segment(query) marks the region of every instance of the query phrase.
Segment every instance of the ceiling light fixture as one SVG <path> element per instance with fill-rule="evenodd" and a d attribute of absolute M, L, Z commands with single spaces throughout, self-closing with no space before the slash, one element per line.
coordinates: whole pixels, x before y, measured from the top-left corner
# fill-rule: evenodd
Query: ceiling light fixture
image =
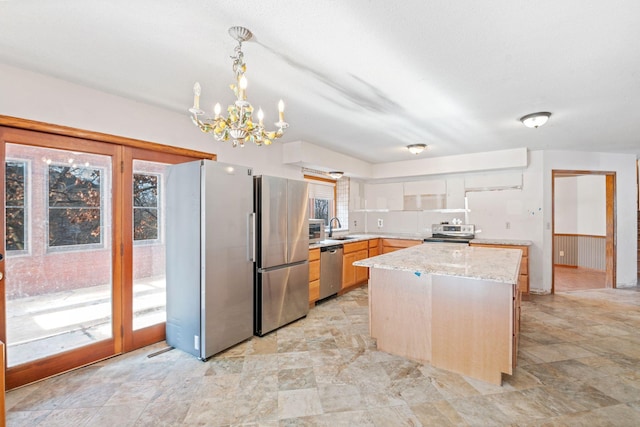
<path fill-rule="evenodd" d="M 344 173 L 341 171 L 332 171 L 327 174 L 332 178 L 336 180 L 340 179 L 343 175 Z"/>
<path fill-rule="evenodd" d="M 274 139 L 280 138 L 289 125 L 284 120 L 284 103 L 281 99 L 278 104 L 279 116 L 279 121 L 275 123 L 277 130 L 273 131 L 266 131 L 263 124 L 264 114 L 260 107 L 257 112 L 258 120 L 257 124 L 252 120 L 253 107 L 246 99 L 247 80 L 245 76 L 246 66 L 243 57 L 242 42 L 252 39 L 252 32 L 245 27 L 235 26 L 229 29 L 230 36 L 239 42 L 235 49 L 235 55 L 231 57 L 233 61 L 233 69 L 237 83 L 229 85 L 236 97 L 236 101 L 227 107 L 228 118 L 221 115 L 221 107 L 219 103 L 215 104 L 213 117 L 203 117 L 205 113 L 199 106 L 199 100 L 201 92 L 201 85 L 197 81 L 193 87 L 194 99 L 194 106 L 188 110 L 192 113 L 192 120 L 204 133 L 212 133 L 217 140 L 224 141 L 231 139 L 233 147 L 239 146 L 244 147 L 245 142 L 252 142 L 259 146 L 263 145 L 270 145 Z"/>
<path fill-rule="evenodd" d="M 545 124 L 548 120 L 551 114 L 550 112 L 538 112 L 523 116 L 520 120 L 526 127 L 533 128 L 537 128 Z"/>
<path fill-rule="evenodd" d="M 413 145 L 409 145 L 406 147 L 411 153 L 416 155 L 419 154 L 427 148 L 427 145 L 425 144 L 411 144 Z"/>

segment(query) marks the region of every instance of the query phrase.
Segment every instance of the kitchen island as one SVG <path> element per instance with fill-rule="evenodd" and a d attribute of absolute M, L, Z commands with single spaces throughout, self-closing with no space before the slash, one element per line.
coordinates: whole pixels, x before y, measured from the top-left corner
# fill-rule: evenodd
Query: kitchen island
<path fill-rule="evenodd" d="M 503 373 L 512 374 L 516 361 L 520 311 L 520 294 L 517 286 L 521 254 L 521 250 L 463 246 L 458 244 L 425 244 L 358 261 L 354 265 L 370 268 L 369 292 L 370 335 L 377 340 L 378 349 L 491 383 L 501 385 Z"/>

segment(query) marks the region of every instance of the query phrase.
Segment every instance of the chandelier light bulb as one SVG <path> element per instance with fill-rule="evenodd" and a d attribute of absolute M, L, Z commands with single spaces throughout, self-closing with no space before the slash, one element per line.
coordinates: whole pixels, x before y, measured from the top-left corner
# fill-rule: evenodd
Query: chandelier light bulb
<path fill-rule="evenodd" d="M 279 121 L 282 122 L 284 122 L 284 103 L 282 99 L 281 99 L 278 104 L 279 117 Z"/>
<path fill-rule="evenodd" d="M 193 108 L 197 110 L 198 108 L 199 110 L 199 98 L 201 94 L 201 87 L 198 81 L 194 85 L 193 89 L 194 97 L 194 103 Z"/>
<path fill-rule="evenodd" d="M 257 114 L 258 115 L 259 123 L 260 126 L 263 126 L 264 113 L 262 109 L 260 107 Z"/>
<path fill-rule="evenodd" d="M 218 118 L 220 116 L 221 108 L 220 104 L 218 103 L 216 103 L 214 107 L 214 109 L 215 117 Z"/>

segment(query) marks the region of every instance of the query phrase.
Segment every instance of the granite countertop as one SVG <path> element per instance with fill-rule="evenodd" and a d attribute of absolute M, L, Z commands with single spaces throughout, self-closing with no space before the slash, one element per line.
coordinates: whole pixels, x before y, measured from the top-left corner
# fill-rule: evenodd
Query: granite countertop
<path fill-rule="evenodd" d="M 456 244 L 443 243 L 435 245 L 420 245 L 354 262 L 353 266 L 358 266 L 411 272 L 416 274 L 420 273 L 453 276 L 515 284 L 517 283 L 522 251 L 513 249 L 500 248 L 475 247 Z"/>
<path fill-rule="evenodd" d="M 362 233 L 360 234 L 355 234 L 339 235 L 335 237 L 347 236 L 347 239 L 334 239 L 328 238 L 318 243 L 313 243 L 309 245 L 309 249 L 319 248 L 333 245 L 350 243 L 379 238 L 399 239 L 423 241 L 425 238 L 431 236 L 424 234 L 391 234 L 393 233 L 385 234 L 376 234 Z"/>
<path fill-rule="evenodd" d="M 483 244 L 504 245 L 523 246 L 530 246 L 534 243 L 528 240 L 518 240 L 502 239 L 476 238 L 472 240 L 471 239 L 470 243 Z"/>

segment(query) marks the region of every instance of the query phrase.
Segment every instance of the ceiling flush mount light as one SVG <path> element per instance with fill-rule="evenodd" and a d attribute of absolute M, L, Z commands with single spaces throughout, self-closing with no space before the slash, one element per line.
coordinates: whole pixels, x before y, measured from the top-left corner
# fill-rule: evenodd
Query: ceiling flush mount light
<path fill-rule="evenodd" d="M 520 120 L 526 127 L 533 128 L 537 128 L 545 124 L 548 120 L 551 114 L 550 112 L 538 112 L 523 116 Z"/>
<path fill-rule="evenodd" d="M 341 171 L 332 171 L 327 174 L 332 178 L 336 180 L 340 179 L 343 175 L 344 173 Z"/>
<path fill-rule="evenodd" d="M 407 148 L 411 153 L 416 155 L 419 154 L 427 148 L 427 145 L 425 144 L 411 144 L 413 145 L 408 145 Z"/>
<path fill-rule="evenodd" d="M 215 104 L 213 117 L 205 117 L 205 112 L 200 109 L 199 102 L 201 91 L 200 83 L 196 82 L 193 89 L 194 97 L 194 106 L 188 110 L 192 113 L 192 120 L 204 133 L 212 133 L 217 140 L 222 141 L 232 140 L 233 147 L 239 146 L 244 147 L 245 142 L 252 142 L 258 145 L 270 145 L 274 139 L 280 138 L 289 125 L 284 120 L 284 103 L 281 99 L 278 104 L 279 120 L 275 124 L 277 131 L 266 131 L 263 124 L 264 114 L 260 107 L 257 112 L 258 120 L 257 125 L 253 120 L 252 115 L 254 108 L 246 99 L 247 80 L 245 76 L 246 66 L 243 58 L 242 43 L 252 38 L 252 32 L 244 27 L 234 26 L 229 29 L 230 36 L 239 42 L 235 49 L 235 55 L 231 57 L 233 61 L 233 71 L 237 81 L 230 86 L 236 97 L 236 101 L 227 107 L 227 117 L 222 116 L 220 103 Z"/>

